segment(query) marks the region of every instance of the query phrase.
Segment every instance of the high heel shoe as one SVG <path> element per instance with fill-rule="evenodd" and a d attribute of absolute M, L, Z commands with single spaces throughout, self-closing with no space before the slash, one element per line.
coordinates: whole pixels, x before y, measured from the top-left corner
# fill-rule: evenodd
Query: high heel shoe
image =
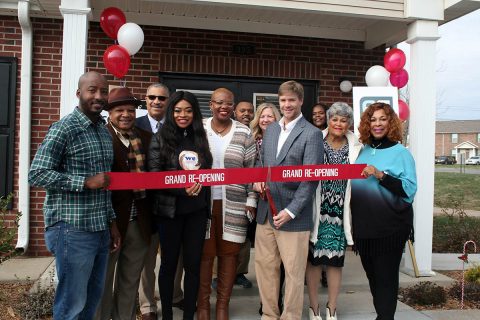
<path fill-rule="evenodd" d="M 337 320 L 336 309 L 334 311 L 332 316 L 331 313 L 329 306 L 328 308 L 328 304 L 327 302 L 326 309 L 326 320 Z"/>
<path fill-rule="evenodd" d="M 311 307 L 309 307 L 309 320 L 322 320 L 322 319 L 319 313 L 319 309 L 317 309 L 317 313 L 315 315 L 315 313 Z"/>

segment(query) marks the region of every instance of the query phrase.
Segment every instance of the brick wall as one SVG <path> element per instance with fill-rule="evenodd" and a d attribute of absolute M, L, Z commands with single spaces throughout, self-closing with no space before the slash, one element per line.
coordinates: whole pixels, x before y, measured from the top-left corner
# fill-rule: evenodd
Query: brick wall
<path fill-rule="evenodd" d="M 436 133 L 435 138 L 435 156 L 447 155 L 452 155 L 452 151 L 454 147 L 464 142 L 470 142 L 476 145 L 480 145 L 477 141 L 477 133 L 459 133 L 457 142 L 452 143 L 452 133 Z"/>
<path fill-rule="evenodd" d="M 208 74 L 318 80 L 319 84 L 319 101 L 329 104 L 339 100 L 351 103 L 351 93 L 343 94 L 338 88 L 338 78 L 343 77 L 350 79 L 354 85 L 364 85 L 364 74 L 371 65 L 383 63 L 384 49 L 364 50 L 362 43 L 358 42 L 254 34 L 147 26 L 143 28 L 145 39 L 143 47 L 132 59 L 130 69 L 125 78 L 127 84 L 136 96 L 144 96 L 146 87 L 151 83 L 158 81 L 158 72 L 179 72 Z M 34 39 L 32 109 L 32 134 L 31 151 L 33 157 L 50 124 L 59 118 L 62 35 L 62 20 L 33 18 Z M 19 58 L 16 119 L 18 128 L 18 101 L 21 65 L 21 31 L 16 17 L 3 17 L 0 21 L 0 51 L 2 56 L 14 56 Z M 49 254 L 44 247 L 42 206 L 45 193 L 42 189 L 32 188 L 31 193 L 30 232 L 29 255 L 42 255 Z M 87 54 L 87 70 L 95 70 L 105 74 L 102 58 L 105 49 L 114 42 L 104 34 L 97 23 L 91 23 L 90 27 Z M 252 56 L 234 55 L 231 51 L 232 44 L 247 43 L 256 45 L 256 53 Z M 18 197 L 18 131 L 15 138 L 15 193 Z M 121 84 L 109 74 L 110 84 Z"/>

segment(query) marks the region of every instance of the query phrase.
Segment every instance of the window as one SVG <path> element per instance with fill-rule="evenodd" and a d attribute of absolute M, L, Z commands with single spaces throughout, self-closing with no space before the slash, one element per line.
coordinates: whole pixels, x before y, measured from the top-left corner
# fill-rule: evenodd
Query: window
<path fill-rule="evenodd" d="M 452 156 L 456 156 L 457 154 L 457 149 L 452 149 L 451 154 Z"/>
<path fill-rule="evenodd" d="M 210 90 L 201 90 L 181 89 L 176 89 L 176 91 L 188 91 L 195 95 L 199 103 L 201 112 L 204 119 L 212 116 L 212 114 L 210 108 L 210 102 L 211 94 L 214 92 Z"/>
<path fill-rule="evenodd" d="M 480 133 L 478 133 L 477 136 L 477 142 L 480 143 Z"/>
<path fill-rule="evenodd" d="M 454 143 L 458 143 L 458 134 L 456 133 L 452 133 L 451 136 L 451 142 Z"/>

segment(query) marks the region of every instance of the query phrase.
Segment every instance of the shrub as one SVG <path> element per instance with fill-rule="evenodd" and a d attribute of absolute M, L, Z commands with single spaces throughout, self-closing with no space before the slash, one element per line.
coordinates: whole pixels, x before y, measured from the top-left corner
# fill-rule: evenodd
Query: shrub
<path fill-rule="evenodd" d="M 476 282 L 480 284 L 480 265 L 474 264 L 473 265 L 473 266 L 466 271 L 465 274 L 465 280 L 469 282 Z"/>
<path fill-rule="evenodd" d="M 464 198 L 463 194 L 459 195 L 455 195 L 449 194 L 445 200 L 441 201 L 439 201 L 439 205 L 441 208 L 442 213 L 446 215 L 451 218 L 458 216 L 459 218 L 463 218 L 467 217 L 465 210 L 464 202 Z"/>
<path fill-rule="evenodd" d="M 432 251 L 435 253 L 458 253 L 463 251 L 463 246 L 466 241 L 472 240 L 478 243 L 480 242 L 480 219 L 475 217 L 470 217 L 466 216 L 462 217 L 456 216 L 436 216 L 433 220 L 433 230 Z"/>
<path fill-rule="evenodd" d="M 403 294 L 404 302 L 408 304 L 414 304 L 426 306 L 429 305 L 440 305 L 446 303 L 446 293 L 444 288 L 433 283 L 428 281 L 426 282 L 421 282 L 411 287 L 406 288 L 403 290 Z"/>
<path fill-rule="evenodd" d="M 14 195 L 10 194 L 5 197 L 0 197 L 0 264 L 10 258 L 15 251 L 15 246 L 13 245 L 16 235 L 16 231 L 21 214 L 17 212 L 13 221 L 13 225 L 10 225 L 6 222 L 8 221 L 7 216 L 9 214 L 8 205 L 12 200 Z"/>
<path fill-rule="evenodd" d="M 480 302 L 480 283 L 476 282 L 465 282 L 464 287 L 464 299 L 465 301 L 476 302 Z M 461 282 L 457 282 L 449 289 L 449 294 L 453 297 L 459 300 L 461 300 L 462 285 Z"/>
<path fill-rule="evenodd" d="M 36 289 L 29 292 L 25 294 L 24 298 L 17 306 L 17 312 L 21 315 L 22 319 L 28 320 L 43 319 L 41 318 L 52 316 L 53 312 L 53 308 L 55 293 L 55 289 L 52 281 L 48 286 L 44 287 L 41 286 L 40 282 L 38 282 Z"/>

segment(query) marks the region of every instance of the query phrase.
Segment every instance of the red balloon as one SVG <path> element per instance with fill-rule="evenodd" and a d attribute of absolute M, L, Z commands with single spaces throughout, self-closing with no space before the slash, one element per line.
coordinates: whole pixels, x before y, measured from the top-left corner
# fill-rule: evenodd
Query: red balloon
<path fill-rule="evenodd" d="M 394 49 L 391 49 L 385 54 L 384 59 L 384 66 L 388 71 L 392 73 L 401 70 L 404 66 L 406 62 L 406 57 L 403 51 L 397 48 L 392 48 Z"/>
<path fill-rule="evenodd" d="M 404 69 L 402 69 L 394 73 L 391 73 L 389 79 L 391 84 L 396 87 L 398 88 L 402 88 L 407 84 L 409 77 L 408 72 Z"/>
<path fill-rule="evenodd" d="M 102 29 L 107 35 L 109 37 L 115 40 L 117 39 L 117 33 L 121 26 L 126 23 L 126 18 L 123 12 L 119 9 L 115 7 L 108 7 L 102 11 L 100 18 L 100 25 Z"/>
<path fill-rule="evenodd" d="M 402 100 L 399 99 L 398 101 L 399 111 L 399 117 L 402 121 L 406 121 L 409 117 L 410 113 L 409 107 L 408 107 L 407 103 Z"/>
<path fill-rule="evenodd" d="M 103 56 L 103 61 L 107 70 L 117 78 L 123 78 L 128 71 L 130 64 L 130 57 L 128 52 L 122 47 L 118 45 L 113 45 L 108 47 Z"/>

